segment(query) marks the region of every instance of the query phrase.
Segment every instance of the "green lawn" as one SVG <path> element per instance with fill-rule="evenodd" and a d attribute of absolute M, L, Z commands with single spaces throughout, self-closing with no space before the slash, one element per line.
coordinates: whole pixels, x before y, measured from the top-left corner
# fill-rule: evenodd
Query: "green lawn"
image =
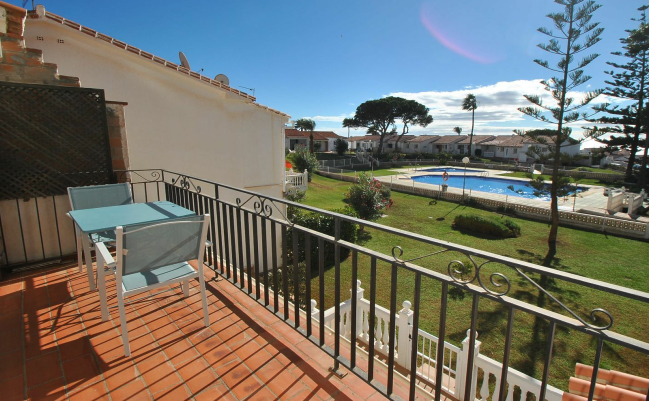
<path fill-rule="evenodd" d="M 547 224 L 519 219 L 514 220 L 521 226 L 522 236 L 518 238 L 496 239 L 476 236 L 452 229 L 453 217 L 460 213 L 495 214 L 487 211 L 442 201 L 429 206 L 429 198 L 393 192 L 394 205 L 378 223 L 534 263 L 541 263 L 547 250 L 546 240 L 549 228 Z M 552 266 L 560 270 L 644 291 L 649 291 L 649 275 L 645 273 L 649 263 L 649 243 L 562 227 L 559 232 L 559 249 Z M 615 320 L 613 330 L 649 343 L 649 319 L 636 317 L 649 315 L 649 305 L 621 298 L 568 283 L 561 282 L 550 292 L 585 319 L 593 308 L 604 308 L 611 312 Z M 537 378 L 541 377 L 544 354 L 545 322 L 536 320 L 530 315 L 518 311 L 515 315 L 514 341 L 511 351 L 510 366 Z M 550 377 L 553 385 L 565 389 L 576 362 L 593 363 L 596 343 L 581 333 L 558 328 Z M 507 311 L 500 303 L 481 299 L 478 327 L 483 354 L 502 362 Z M 375 230 L 366 229 L 359 242 L 370 249 L 390 255 L 393 247 L 399 244 L 405 252 L 402 258 L 408 259 L 429 254 L 440 249 Z M 307 190 L 306 204 L 326 209 L 344 207 L 343 196 L 351 184 L 315 175 Z M 649 376 L 649 358 L 615 345 L 606 344 L 601 367 Z M 440 303 L 440 286 L 437 281 L 429 279 L 422 282 L 421 315 L 420 328 L 437 335 Z M 470 323 L 471 296 L 461 300 L 448 300 L 447 337 L 457 345 L 464 337 Z M 563 313 L 557 305 L 546 299 L 539 299 L 537 290 L 505 266 L 484 267 L 485 273 L 502 272 L 510 278 L 512 285 L 510 295 L 533 304 L 545 304 L 546 308 Z M 455 259 L 469 262 L 466 256 L 455 253 L 444 253 L 431 257 L 416 261 L 420 266 L 446 274 L 449 263 Z M 377 303 L 389 308 L 390 268 L 388 264 L 378 263 Z M 414 275 L 401 269 L 398 276 L 397 306 L 404 300 L 413 300 Z M 333 306 L 334 269 L 330 267 L 325 274 L 326 307 Z M 358 263 L 358 277 L 368 289 L 370 259 L 359 254 Z M 341 264 L 342 283 L 351 283 L 351 262 L 349 258 Z M 318 281 L 314 278 L 312 298 L 317 299 Z"/>

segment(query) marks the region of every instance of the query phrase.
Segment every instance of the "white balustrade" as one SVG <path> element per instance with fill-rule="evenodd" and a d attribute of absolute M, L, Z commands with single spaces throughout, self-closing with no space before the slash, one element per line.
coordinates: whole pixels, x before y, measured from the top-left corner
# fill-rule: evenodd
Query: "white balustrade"
<path fill-rule="evenodd" d="M 286 186 L 288 190 L 291 187 L 297 190 L 304 191 L 308 190 L 308 171 L 305 169 L 303 173 L 295 173 L 291 168 L 286 174 Z"/>
<path fill-rule="evenodd" d="M 436 373 L 439 366 L 442 370 L 441 388 L 456 398 L 463 399 L 465 391 L 469 348 L 469 331 L 460 348 L 445 341 L 442 361 L 437 360 L 439 341 L 438 337 L 419 329 L 418 336 L 416 376 L 423 382 L 436 386 Z M 388 355 L 390 348 L 389 338 L 390 310 L 375 304 L 375 325 L 370 325 L 370 302 L 364 298 L 364 290 L 358 280 L 356 293 L 357 307 L 356 312 L 352 308 L 351 298 L 340 304 L 340 320 L 338 324 L 340 335 L 350 341 L 352 329 L 351 325 L 352 313 L 356 313 L 356 334 L 358 340 L 367 344 L 370 338 L 370 330 L 374 330 L 374 349 L 377 354 Z M 472 368 L 472 379 L 470 399 L 482 401 L 499 399 L 502 364 L 481 354 L 480 349 L 481 342 L 476 340 L 474 347 L 474 362 Z M 408 370 L 411 366 L 410 358 L 412 343 L 412 321 L 414 313 L 410 301 L 404 301 L 402 310 L 395 314 L 395 363 Z M 522 395 L 520 400 L 525 400 L 528 393 L 538 396 L 541 388 L 541 381 L 509 367 L 507 376 L 508 390 L 506 401 L 513 401 L 514 389 L 519 388 Z M 551 386 L 547 386 L 546 401 L 561 401 L 564 392 Z M 332 330 L 335 323 L 335 307 L 325 310 L 324 325 Z M 317 322 L 320 316 L 315 300 L 311 300 L 312 318 Z M 489 383 L 493 376 L 496 384 L 490 388 Z"/>

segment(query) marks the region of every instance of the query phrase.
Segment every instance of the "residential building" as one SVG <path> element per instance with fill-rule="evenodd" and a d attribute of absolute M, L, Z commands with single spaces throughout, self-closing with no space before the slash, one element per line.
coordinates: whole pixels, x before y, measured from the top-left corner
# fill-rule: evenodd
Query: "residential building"
<path fill-rule="evenodd" d="M 432 153 L 433 146 L 432 145 L 436 140 L 440 138 L 440 135 L 420 135 L 406 141 L 402 148 L 402 152 L 407 153 Z"/>
<path fill-rule="evenodd" d="M 326 152 L 334 150 L 334 144 L 335 140 L 341 138 L 345 140 L 347 139 L 342 137 L 331 131 L 313 131 L 313 135 L 314 145 L 317 151 Z M 292 128 L 285 128 L 285 147 L 291 150 L 295 150 L 295 146 L 309 146 L 309 142 L 311 133 L 310 131 L 303 131 Z"/>
<path fill-rule="evenodd" d="M 375 149 L 378 149 L 378 145 L 380 140 L 380 135 L 366 135 L 364 136 L 358 136 L 350 137 L 349 140 L 350 150 L 359 151 L 359 150 L 371 152 Z"/>
<path fill-rule="evenodd" d="M 455 154 L 457 154 L 457 147 L 454 145 L 467 137 L 460 135 L 443 135 L 431 144 L 432 148 L 432 153 L 437 154 L 444 152 Z"/>
<path fill-rule="evenodd" d="M 472 155 L 480 157 L 482 154 L 480 144 L 487 141 L 491 140 L 496 137 L 492 135 L 473 135 L 472 148 Z M 455 143 L 455 145 L 459 154 L 468 154 L 470 142 L 470 137 L 466 136 L 463 140 Z"/>
<path fill-rule="evenodd" d="M 81 87 L 104 88 L 106 99 L 128 103 L 125 113 L 128 130 L 128 150 L 131 169 L 161 167 L 246 188 L 251 188 L 273 196 L 282 196 L 284 167 L 284 127 L 290 116 L 257 103 L 254 97 L 186 68 L 48 11 L 41 5 L 25 22 L 24 35 L 27 48 L 40 49 L 48 63 L 57 63 L 59 73 L 80 78 Z"/>

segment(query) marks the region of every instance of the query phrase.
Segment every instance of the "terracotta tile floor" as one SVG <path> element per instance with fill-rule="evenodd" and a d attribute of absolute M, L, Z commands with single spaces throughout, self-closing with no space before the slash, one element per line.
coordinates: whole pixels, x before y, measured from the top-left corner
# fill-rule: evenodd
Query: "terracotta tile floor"
<path fill-rule="evenodd" d="M 330 357 L 231 284 L 224 280 L 208 282 L 208 299 L 211 324 L 209 328 L 204 327 L 196 281 L 189 298 L 183 298 L 179 290 L 151 293 L 143 299 L 127 305 L 127 315 L 132 355 L 124 358 L 117 309 L 111 309 L 111 319 L 103 323 L 100 317 L 98 293 L 89 291 L 85 273 L 79 273 L 74 262 L 62 266 L 13 275 L 0 282 L 0 400 L 44 399 L 97 400 L 195 399 L 200 400 L 376 400 L 385 398 L 352 373 L 341 379 L 327 371 L 333 362 Z M 115 305 L 113 278 L 109 282 L 109 301 Z"/>

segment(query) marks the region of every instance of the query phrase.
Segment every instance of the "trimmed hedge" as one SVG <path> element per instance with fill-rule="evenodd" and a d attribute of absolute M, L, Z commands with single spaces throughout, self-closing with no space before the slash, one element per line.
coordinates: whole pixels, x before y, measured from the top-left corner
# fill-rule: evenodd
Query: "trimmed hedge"
<path fill-rule="evenodd" d="M 335 236 L 335 220 L 333 217 L 317 213 L 299 211 L 291 217 L 292 222 L 297 225 L 331 236 Z M 358 225 L 347 221 L 341 221 L 340 228 L 340 238 L 345 241 L 355 243 L 357 237 Z M 334 264 L 334 244 L 328 241 L 324 241 L 324 263 L 326 267 Z M 318 267 L 319 248 L 317 239 L 312 237 L 310 254 L 312 268 L 317 271 Z M 298 230 L 298 262 L 303 262 L 306 260 L 305 237 L 304 232 Z M 287 229 L 287 247 L 289 264 L 291 264 L 293 259 L 293 228 Z M 330 210 L 333 212 L 346 215 L 352 217 L 357 217 L 355 212 L 350 208 L 346 208 Z M 345 259 L 349 256 L 350 252 L 349 248 L 340 247 L 340 257 L 341 261 Z"/>
<path fill-rule="evenodd" d="M 454 222 L 454 226 L 459 229 L 464 229 L 473 232 L 503 238 L 510 238 L 520 236 L 521 233 L 520 226 L 510 219 L 502 219 L 494 216 L 492 217 L 486 217 L 470 214 L 462 214 L 455 217 Z"/>

